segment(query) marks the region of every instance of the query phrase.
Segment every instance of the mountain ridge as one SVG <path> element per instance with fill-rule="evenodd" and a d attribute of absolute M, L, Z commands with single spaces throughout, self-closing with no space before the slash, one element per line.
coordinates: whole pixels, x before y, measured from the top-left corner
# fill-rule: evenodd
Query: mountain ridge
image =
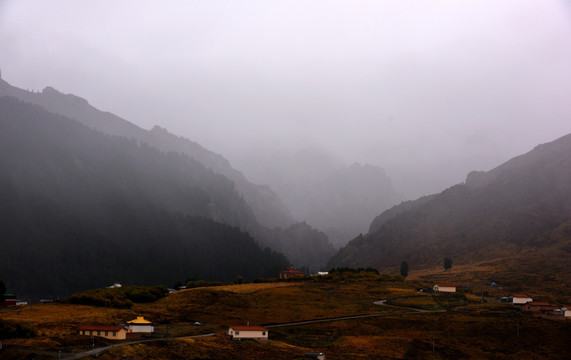
<path fill-rule="evenodd" d="M 554 275 L 559 283 L 567 289 L 571 288 L 571 281 L 562 278 L 560 272 L 571 269 L 571 263 L 566 259 L 571 253 L 571 133 L 549 143 L 540 145 L 525 154 L 518 156 L 487 172 L 471 172 L 464 183 L 453 186 L 437 194 L 395 207 L 380 215 L 371 226 L 371 232 L 353 240 L 330 260 L 328 266 L 370 266 L 397 272 L 401 261 L 407 261 L 410 268 L 420 269 L 438 266 L 446 256 L 459 264 L 467 264 L 482 261 L 495 261 L 497 268 L 511 273 L 518 266 L 521 273 L 534 274 L 548 278 Z M 539 259 L 545 255 L 544 264 Z"/>
<path fill-rule="evenodd" d="M 321 245 L 310 246 L 305 248 L 314 251 L 326 251 L 322 254 L 313 254 L 309 257 L 294 248 L 280 245 L 278 228 L 274 231 L 271 227 L 278 227 L 287 233 L 297 224 L 277 195 L 267 186 L 253 184 L 246 179 L 241 172 L 231 167 L 229 162 L 221 156 L 204 148 L 198 143 L 170 133 L 165 129 L 155 125 L 149 132 L 111 113 L 101 111 L 90 105 L 87 100 L 74 95 L 66 95 L 48 86 L 42 93 L 22 90 L 0 79 L 0 96 L 14 96 L 24 102 L 38 105 L 50 112 L 60 114 L 83 124 L 104 134 L 126 138 L 139 144 L 144 144 L 166 153 L 183 154 L 232 183 L 235 189 L 240 194 L 243 204 L 234 208 L 235 212 L 245 212 L 241 217 L 242 221 L 233 221 L 211 207 L 208 217 L 234 226 L 238 226 L 255 238 L 261 248 L 268 246 L 275 251 L 283 250 L 291 262 L 299 265 L 303 259 L 316 258 L 322 259 L 317 263 L 303 264 L 299 266 L 323 266 L 326 260 L 325 256 L 333 251 L 331 243 L 321 244 L 321 239 L 309 230 L 305 232 L 307 242 L 317 241 Z M 304 255 L 297 258 L 291 258 L 297 255 Z M 224 202 L 223 198 L 217 201 Z M 181 201 L 174 199 L 175 203 Z"/>
<path fill-rule="evenodd" d="M 208 280 L 230 281 L 239 275 L 251 280 L 257 277 L 274 277 L 290 263 L 284 256 L 264 247 L 237 226 L 255 225 L 256 219 L 235 189 L 231 181 L 186 155 L 174 152 L 166 153 L 132 139 L 107 135 L 68 118 L 48 112 L 42 107 L 7 96 L 0 98 L 0 234 L 0 274 L 10 288 L 22 295 L 60 297 L 67 293 L 110 284 L 117 281 L 134 284 L 169 284 L 191 277 Z"/>
<path fill-rule="evenodd" d="M 194 158 L 208 167 L 234 181 L 238 190 L 249 204 L 259 221 L 266 226 L 271 227 L 279 226 L 284 227 L 292 225 L 295 221 L 292 215 L 276 194 L 267 186 L 254 184 L 248 181 L 241 172 L 231 167 L 229 161 L 221 156 L 204 148 L 194 141 L 169 133 L 166 129 L 156 126 L 149 130 L 145 130 L 134 124 L 112 113 L 101 111 L 89 104 L 87 100 L 75 95 L 62 93 L 52 87 L 48 86 L 41 92 L 31 92 L 13 86 L 4 80 L 0 78 L 0 96 L 10 95 L 19 99 L 39 105 L 51 112 L 69 117 L 98 130 L 108 134 L 134 138 L 164 151 L 174 151 L 184 153 Z"/>

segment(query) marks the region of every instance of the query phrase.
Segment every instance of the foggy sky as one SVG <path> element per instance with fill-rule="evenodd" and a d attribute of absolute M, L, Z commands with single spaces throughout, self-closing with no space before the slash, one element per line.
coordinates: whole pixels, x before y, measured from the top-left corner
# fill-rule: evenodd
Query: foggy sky
<path fill-rule="evenodd" d="M 48 86 L 86 98 L 94 107 L 114 113 L 148 130 L 156 124 L 225 156 L 240 170 L 256 164 L 247 154 L 262 154 L 277 149 L 295 150 L 313 148 L 328 152 L 349 163 L 357 162 L 381 165 L 409 197 L 440 191 L 463 180 L 469 170 L 489 170 L 512 157 L 571 132 L 571 4 L 567 1 L 544 0 L 382 1 L 120 1 L 0 0 L 0 67 L 3 79 L 20 88 L 38 90 Z"/>

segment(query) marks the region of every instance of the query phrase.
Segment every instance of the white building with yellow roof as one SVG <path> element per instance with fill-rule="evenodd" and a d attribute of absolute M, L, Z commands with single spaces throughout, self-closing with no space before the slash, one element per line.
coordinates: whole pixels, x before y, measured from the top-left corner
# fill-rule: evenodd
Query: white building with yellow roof
<path fill-rule="evenodd" d="M 151 322 L 145 319 L 141 316 L 139 316 L 135 319 L 127 322 L 128 326 L 129 332 L 138 333 L 153 333 L 154 331 L 154 327 Z"/>

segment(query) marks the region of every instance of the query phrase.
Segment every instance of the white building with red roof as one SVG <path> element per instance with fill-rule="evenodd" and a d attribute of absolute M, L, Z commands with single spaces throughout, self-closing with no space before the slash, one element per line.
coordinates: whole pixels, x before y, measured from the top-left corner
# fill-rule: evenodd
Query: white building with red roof
<path fill-rule="evenodd" d="M 533 302 L 533 299 L 528 296 L 525 294 L 514 294 L 513 297 L 512 304 L 515 305 L 523 305 L 529 302 Z"/>
<path fill-rule="evenodd" d="M 230 326 L 226 334 L 234 340 L 243 339 L 268 340 L 269 329 L 259 326 Z"/>
<path fill-rule="evenodd" d="M 433 286 L 433 291 L 438 292 L 456 293 L 456 285 L 452 283 L 443 282 L 439 282 Z"/>

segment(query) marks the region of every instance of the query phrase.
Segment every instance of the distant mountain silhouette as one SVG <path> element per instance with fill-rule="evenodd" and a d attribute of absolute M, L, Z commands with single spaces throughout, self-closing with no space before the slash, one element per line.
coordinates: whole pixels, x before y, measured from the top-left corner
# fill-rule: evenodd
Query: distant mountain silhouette
<path fill-rule="evenodd" d="M 498 269 L 512 266 L 511 270 L 534 276 L 550 276 L 571 287 L 567 274 L 571 268 L 569 260 L 571 253 L 571 134 L 539 146 L 526 154 L 519 156 L 488 172 L 471 172 L 464 183 L 452 187 L 439 194 L 404 203 L 385 212 L 375 219 L 368 234 L 354 239 L 329 262 L 329 266 L 372 266 L 382 269 L 397 269 L 401 261 L 406 260 L 411 268 L 424 268 L 441 264 L 445 257 L 453 258 L 455 264 L 467 264 L 498 259 Z"/>
<path fill-rule="evenodd" d="M 111 113 L 101 111 L 92 106 L 84 99 L 74 95 L 62 93 L 51 87 L 47 87 L 41 92 L 30 92 L 11 85 L 0 78 L 0 97 L 8 95 L 43 107 L 50 112 L 63 115 L 76 120 L 90 127 L 111 135 L 116 135 L 139 140 L 164 151 L 174 151 L 186 154 L 214 171 L 227 177 L 234 182 L 238 191 L 244 198 L 261 224 L 268 227 L 287 227 L 295 222 L 293 216 L 275 193 L 269 187 L 254 184 L 248 181 L 241 172 L 231 167 L 230 163 L 223 157 L 204 148 L 195 142 L 172 134 L 166 130 L 157 126 L 150 130 L 143 129 L 134 124 Z"/>
<path fill-rule="evenodd" d="M 358 234 L 365 232 L 376 215 L 401 201 L 402 197 L 396 192 L 390 179 L 380 167 L 367 164 L 363 165 L 355 164 L 347 167 L 332 157 L 322 152 L 314 150 L 305 150 L 295 153 L 285 152 L 275 153 L 263 159 L 257 159 L 256 164 L 249 170 L 257 181 L 269 184 L 279 195 L 296 219 L 302 219 L 311 225 L 325 232 L 336 246 L 341 246 Z"/>
<path fill-rule="evenodd" d="M 296 268 L 305 268 L 309 273 L 314 274 L 321 270 L 325 270 L 325 266 L 330 257 L 334 255 L 335 249 L 331 246 L 328 236 L 324 233 L 313 228 L 304 222 L 293 225 L 285 229 L 277 228 L 273 229 L 268 237 L 272 239 L 273 243 L 272 249 L 284 254 L 289 259 L 295 259 L 291 261 Z"/>
<path fill-rule="evenodd" d="M 268 246 L 274 251 L 283 245 L 280 230 L 273 231 L 269 227 L 277 226 L 286 230 L 295 223 L 288 210 L 274 192 L 267 186 L 256 185 L 250 182 L 238 171 L 232 168 L 227 160 L 194 142 L 172 134 L 158 126 L 148 131 L 110 113 L 100 111 L 92 106 L 85 100 L 73 95 L 65 95 L 49 87 L 40 92 L 30 92 L 15 87 L 0 79 L 0 96 L 6 95 L 15 97 L 25 102 L 39 105 L 51 113 L 64 115 L 102 133 L 119 137 L 142 148 L 157 149 L 168 153 L 168 157 L 182 156 L 188 162 L 193 164 L 191 173 L 196 174 L 207 172 L 209 177 L 202 177 L 200 183 L 190 184 L 196 197 L 189 197 L 177 192 L 181 189 L 176 187 L 160 196 L 169 198 L 158 205 L 163 210 L 180 212 L 201 216 L 233 226 L 238 226 L 241 230 L 246 231 L 256 240 L 262 249 Z M 330 243 L 323 244 L 321 238 L 314 236 L 313 232 L 307 231 L 305 240 L 294 243 L 310 252 L 298 251 L 292 246 L 287 247 L 289 256 L 295 256 L 299 254 L 301 258 L 288 258 L 296 266 L 314 266 L 314 263 L 303 264 L 303 259 L 327 259 L 334 250 Z M 203 205 L 206 198 L 203 194 L 208 194 L 210 200 L 207 209 Z M 149 194 L 154 194 L 153 183 L 149 181 Z M 310 251 L 324 251 L 315 254 Z M 62 146 L 67 141 L 62 138 Z M 261 219 L 267 226 L 260 224 Z M 68 175 L 63 172 L 62 177 Z"/>
<path fill-rule="evenodd" d="M 207 168 L 187 155 L 174 152 L 164 153 L 142 142 L 123 137 L 106 135 L 68 118 L 50 113 L 41 107 L 9 97 L 0 97 L 0 275 L 9 288 L 21 295 L 36 296 L 63 296 L 74 291 L 111 284 L 116 281 L 138 284 L 170 284 L 188 278 L 229 281 L 240 275 L 250 280 L 256 277 L 274 277 L 290 263 L 283 255 L 259 247 L 258 243 L 237 226 L 257 228 L 255 216 L 227 178 Z"/>

